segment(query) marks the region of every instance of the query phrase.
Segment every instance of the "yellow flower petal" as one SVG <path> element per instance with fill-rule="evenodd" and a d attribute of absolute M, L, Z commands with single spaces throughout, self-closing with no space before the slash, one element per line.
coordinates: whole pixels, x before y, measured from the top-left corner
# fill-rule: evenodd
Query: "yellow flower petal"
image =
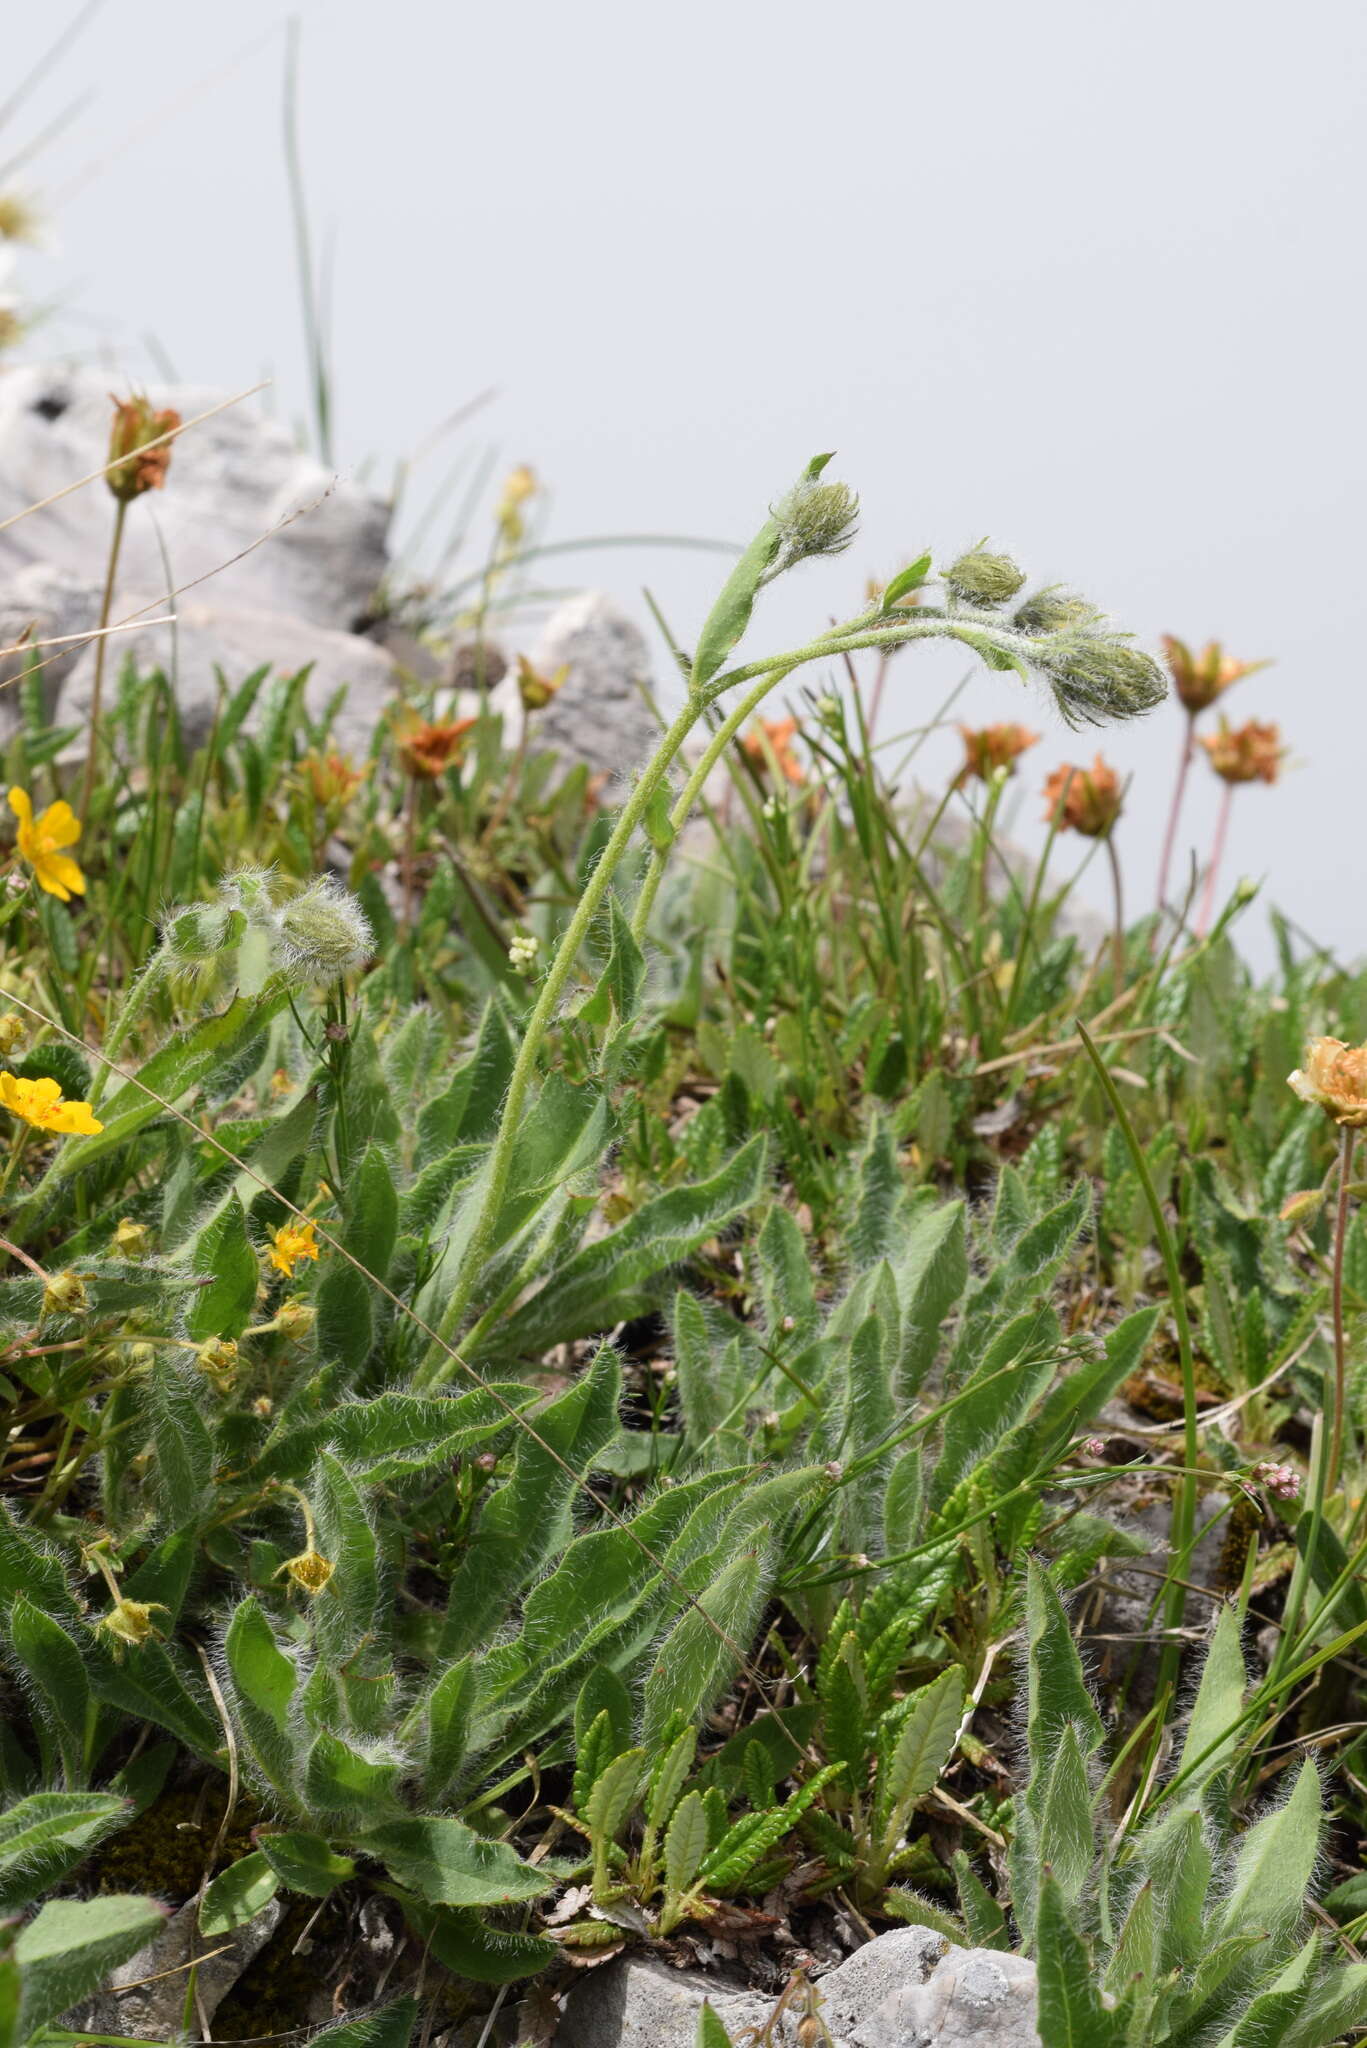
<path fill-rule="evenodd" d="M 96 1134 L 103 1130 L 103 1125 L 94 1115 L 88 1103 L 76 1101 L 64 1103 L 55 1109 L 48 1128 L 70 1134 Z"/>
<path fill-rule="evenodd" d="M 32 818 L 32 804 L 27 792 L 18 787 L 11 787 L 8 793 L 8 801 L 13 814 L 24 824 L 30 823 Z"/>
<path fill-rule="evenodd" d="M 56 848 L 74 844 L 81 836 L 82 827 L 68 802 L 61 800 L 47 807 L 37 821 L 37 828 L 51 847 Z"/>
<path fill-rule="evenodd" d="M 73 894 L 84 895 L 86 888 L 86 880 L 82 870 L 71 856 L 59 853 L 44 855 L 34 863 L 35 873 L 40 885 L 47 893 L 57 896 L 64 901 L 69 901 Z"/>

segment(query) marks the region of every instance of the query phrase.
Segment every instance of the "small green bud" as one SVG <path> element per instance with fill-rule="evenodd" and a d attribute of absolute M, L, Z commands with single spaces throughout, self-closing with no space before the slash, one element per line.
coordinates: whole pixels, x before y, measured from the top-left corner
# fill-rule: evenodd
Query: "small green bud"
<path fill-rule="evenodd" d="M 1062 716 L 1070 726 L 1116 722 L 1142 715 L 1166 700 L 1169 682 L 1158 663 L 1120 634 L 1106 630 L 1103 624 L 1079 631 L 1062 633 L 1045 642 L 1038 655 L 1031 655 L 1049 681 Z"/>
<path fill-rule="evenodd" d="M 976 606 L 996 606 L 1008 600 L 1025 584 L 1025 574 L 1010 557 L 978 547 L 959 557 L 945 573 L 944 581 L 956 597 Z"/>
<path fill-rule="evenodd" d="M 1095 610 L 1085 599 L 1059 588 L 1047 588 L 1034 593 L 1021 604 L 1012 615 L 1012 624 L 1020 630 L 1031 635 L 1056 633 L 1072 626 L 1080 625 L 1095 618 Z"/>
<path fill-rule="evenodd" d="M 246 934 L 247 918 L 244 912 L 221 903 L 195 905 L 174 909 L 163 918 L 160 929 L 163 949 L 177 964 L 198 965 L 240 945 Z"/>
<path fill-rule="evenodd" d="M 371 928 L 358 900 L 329 877 L 319 878 L 275 912 L 271 923 L 285 964 L 290 971 L 305 981 L 333 981 L 362 964 L 372 951 L 373 939 Z"/>
<path fill-rule="evenodd" d="M 859 500 L 849 487 L 839 482 L 825 483 L 806 478 L 770 509 L 781 530 L 777 567 L 783 570 L 804 559 L 843 552 L 853 541 L 857 528 Z"/>

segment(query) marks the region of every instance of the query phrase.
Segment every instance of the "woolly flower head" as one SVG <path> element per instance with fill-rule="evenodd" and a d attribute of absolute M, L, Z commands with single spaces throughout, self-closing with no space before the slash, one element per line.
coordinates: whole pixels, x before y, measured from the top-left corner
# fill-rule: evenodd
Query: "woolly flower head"
<path fill-rule="evenodd" d="M 857 495 L 841 482 L 823 482 L 809 475 L 770 510 L 781 531 L 776 571 L 813 557 L 841 553 L 851 545 L 857 530 L 859 503 Z"/>
<path fill-rule="evenodd" d="M 357 898 L 330 877 L 320 877 L 273 912 L 271 925 L 283 964 L 290 973 L 307 982 L 331 982 L 363 964 L 373 950 L 372 928 Z"/>

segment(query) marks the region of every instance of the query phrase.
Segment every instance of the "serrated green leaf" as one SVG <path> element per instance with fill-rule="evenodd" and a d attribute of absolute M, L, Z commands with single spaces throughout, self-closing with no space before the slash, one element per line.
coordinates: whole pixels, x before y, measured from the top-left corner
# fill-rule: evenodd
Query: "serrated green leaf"
<path fill-rule="evenodd" d="M 665 1840 L 664 1868 L 666 1888 L 669 1895 L 679 1898 L 689 1889 L 706 1853 L 708 1841 L 707 1815 L 701 1795 L 696 1790 L 686 1793 L 674 1812 Z"/>

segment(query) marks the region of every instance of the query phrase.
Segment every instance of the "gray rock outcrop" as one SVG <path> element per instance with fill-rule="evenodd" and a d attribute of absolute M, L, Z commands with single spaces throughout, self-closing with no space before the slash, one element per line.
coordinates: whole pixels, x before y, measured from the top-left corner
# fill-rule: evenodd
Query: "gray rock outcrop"
<path fill-rule="evenodd" d="M 121 589 L 156 594 L 181 585 L 213 572 L 212 603 L 272 611 L 336 630 L 353 628 L 365 616 L 387 569 L 387 508 L 380 499 L 354 482 L 336 477 L 297 446 L 288 431 L 247 399 L 178 437 L 165 484 L 130 507 L 121 556 Z M 0 594 L 27 564 L 57 565 L 66 575 L 99 589 L 104 577 L 114 506 L 103 483 L 88 484 L 38 511 L 25 511 L 102 466 L 107 458 L 112 408 L 110 375 L 87 368 L 23 366 L 0 373 L 0 522 L 27 513 L 0 531 Z M 172 407 L 187 421 L 231 395 L 195 386 L 151 385 L 146 393 L 155 408 Z M 299 514 L 260 546 L 251 545 L 294 513 Z"/>
<path fill-rule="evenodd" d="M 1036 1975 L 1034 1963 L 1006 1952 L 962 1949 L 926 1928 L 906 1927 L 879 1936 L 815 1981 L 822 1998 L 821 2015 L 838 2048 L 1005 2048 L 1041 2048 L 1036 2021 Z M 573 1989 L 556 2038 L 557 2048 L 694 2048 L 699 2010 L 706 1997 L 734 2041 L 746 2027 L 762 2026 L 773 2011 L 774 2000 L 733 1989 L 699 1972 L 675 1970 L 659 1958 L 631 1956 L 596 1971 Z M 775 2041 L 794 2048 L 797 2012 L 775 2029 Z"/>
<path fill-rule="evenodd" d="M 565 601 L 547 621 L 531 657 L 533 668 L 547 676 L 566 666 L 567 678 L 552 702 L 537 715 L 540 739 L 612 776 L 628 773 L 646 759 L 660 731 L 638 687 L 651 681 L 651 661 L 645 637 L 635 622 L 602 592 L 584 591 Z"/>
<path fill-rule="evenodd" d="M 217 698 L 216 667 L 231 689 L 262 664 L 285 676 L 313 663 L 306 701 L 314 713 L 344 684 L 349 694 L 335 733 L 339 745 L 363 751 L 399 676 L 393 656 L 352 630 L 366 615 L 387 569 L 385 505 L 357 484 L 333 476 L 247 401 L 193 427 L 176 441 L 165 485 L 132 504 L 126 521 L 112 612 L 114 622 L 177 612 L 179 625 L 150 624 L 113 636 L 106 657 L 106 677 L 116 676 L 126 659 L 175 674 L 186 732 L 193 745 L 208 735 Z M 71 492 L 65 488 L 100 467 L 107 457 L 112 406 L 108 376 L 81 368 L 23 367 L 0 374 L 0 733 L 13 726 L 19 711 L 12 681 L 25 667 L 18 641 L 88 633 L 98 621 L 114 512 L 112 496 L 98 480 Z M 40 651 L 45 704 L 58 723 L 84 727 L 94 674 L 95 647 L 80 643 Z M 225 395 L 194 387 L 153 386 L 148 399 L 189 421 Z M 205 580 L 168 606 L 166 592 Z"/>

